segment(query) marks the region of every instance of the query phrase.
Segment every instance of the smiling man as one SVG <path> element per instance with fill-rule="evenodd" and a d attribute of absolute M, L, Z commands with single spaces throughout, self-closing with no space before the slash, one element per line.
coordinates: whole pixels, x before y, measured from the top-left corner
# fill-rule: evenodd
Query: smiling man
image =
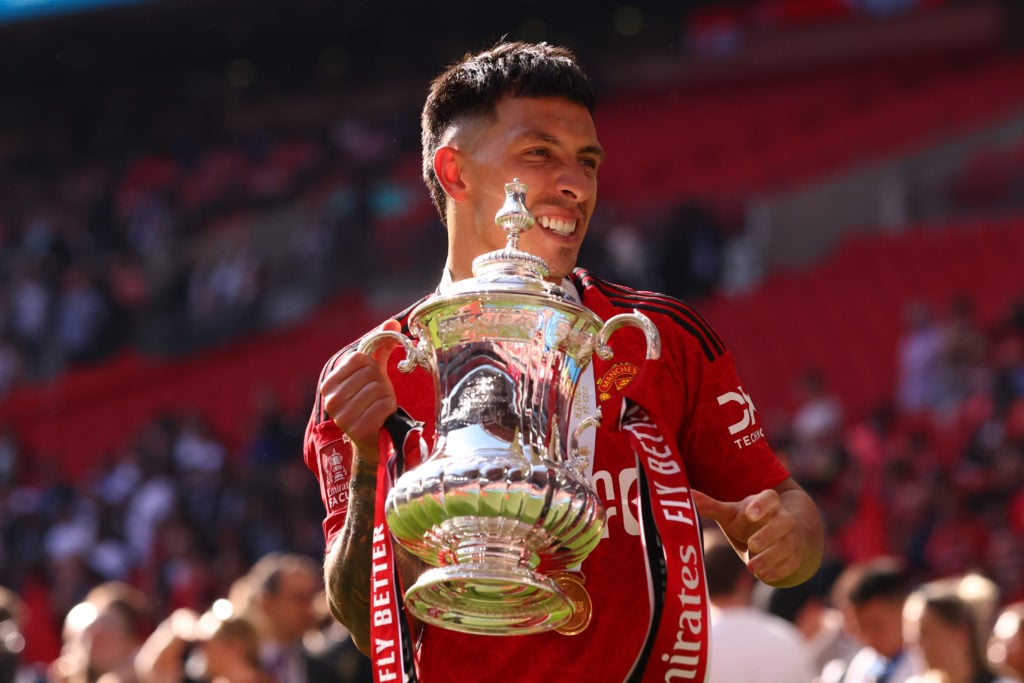
<path fill-rule="evenodd" d="M 496 209 L 505 201 L 504 184 L 516 176 L 529 188 L 530 209 L 540 229 L 526 231 L 521 237 L 520 248 L 545 260 L 556 283 L 571 273 L 596 204 L 598 168 L 603 157 L 590 111 L 584 104 L 571 103 L 557 97 L 502 98 L 496 103 L 493 115 L 467 119 L 449 127 L 432 159 L 432 173 L 444 190 L 449 237 L 448 269 L 455 280 L 472 276 L 471 265 L 476 255 L 505 247 L 506 234 L 494 221 Z"/>
<path fill-rule="evenodd" d="M 590 595 L 575 606 L 585 611 L 573 629 L 503 637 L 472 635 L 416 622 L 402 611 L 401 594 L 423 567 L 390 538 L 379 502 L 390 479 L 387 463 L 394 444 L 406 457 L 406 469 L 417 465 L 418 449 L 404 450 L 403 434 L 383 431 L 386 419 L 399 410 L 420 425 L 429 445 L 437 415 L 432 381 L 423 370 L 401 374 L 387 344 L 371 354 L 357 352 L 358 342 L 342 349 L 326 363 L 306 434 L 304 458 L 320 483 L 325 509 L 325 576 L 332 613 L 349 628 L 359 648 L 374 658 L 377 680 L 453 681 L 458 680 L 706 680 L 708 641 L 708 609 L 697 512 L 718 523 L 753 575 L 774 586 L 795 585 L 814 574 L 822 556 L 822 528 L 815 504 L 793 480 L 763 438 L 746 438 L 762 429 L 752 404 L 743 388 L 726 345 L 696 311 L 677 299 L 606 282 L 575 263 L 596 205 L 599 171 L 605 156 L 594 125 L 594 93 L 571 52 L 545 44 L 505 43 L 454 63 L 432 83 L 422 114 L 423 175 L 448 234 L 448 256 L 435 297 L 455 282 L 472 277 L 473 258 L 506 247 L 506 234 L 494 221 L 505 200 L 504 185 L 516 177 L 528 187 L 526 202 L 538 225 L 523 234 L 518 247 L 548 263 L 549 279 L 602 319 L 638 309 L 651 319 L 662 338 L 662 358 L 649 361 L 640 333 L 615 335 L 611 361 L 594 357 L 576 391 L 573 415 L 602 415 L 591 449 L 591 478 L 608 514 L 604 537 L 571 578 Z M 410 307 L 381 326 L 408 335 Z"/>

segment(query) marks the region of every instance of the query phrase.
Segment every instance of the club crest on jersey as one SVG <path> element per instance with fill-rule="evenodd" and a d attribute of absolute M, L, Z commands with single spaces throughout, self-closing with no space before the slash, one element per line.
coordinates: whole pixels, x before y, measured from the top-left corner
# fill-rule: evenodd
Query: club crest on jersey
<path fill-rule="evenodd" d="M 636 365 L 626 362 L 613 364 L 600 378 L 596 384 L 599 400 L 606 401 L 611 398 L 611 390 L 613 389 L 620 391 L 633 380 L 640 370 Z"/>

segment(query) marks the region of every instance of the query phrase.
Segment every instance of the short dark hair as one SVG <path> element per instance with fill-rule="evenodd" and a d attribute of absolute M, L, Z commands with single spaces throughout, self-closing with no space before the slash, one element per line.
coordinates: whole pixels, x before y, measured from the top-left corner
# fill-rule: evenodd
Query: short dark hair
<path fill-rule="evenodd" d="M 253 582 L 252 587 L 255 594 L 273 596 L 279 593 L 284 575 L 288 574 L 299 573 L 319 578 L 318 564 L 308 556 L 296 553 L 272 551 L 260 558 L 250 569 L 248 575 Z"/>
<path fill-rule="evenodd" d="M 903 566 L 889 558 L 881 558 L 870 562 L 864 566 L 862 571 L 852 583 L 849 588 L 848 599 L 853 606 L 860 607 L 872 600 L 879 599 L 890 602 L 903 602 L 911 591 L 912 585 L 911 579 Z"/>
<path fill-rule="evenodd" d="M 446 223 L 446 196 L 433 170 L 433 157 L 445 133 L 452 124 L 473 117 L 494 117 L 497 103 L 504 97 L 561 97 L 586 107 L 593 117 L 595 106 L 595 97 L 590 81 L 569 49 L 544 43 L 502 42 L 487 50 L 476 53 L 468 53 L 450 66 L 432 81 L 421 115 L 422 175 L 442 221 Z"/>
<path fill-rule="evenodd" d="M 747 566 L 728 542 L 716 540 L 705 544 L 704 555 L 704 561 L 708 593 L 711 598 L 716 598 L 729 595 L 736 591 L 742 578 L 750 575 Z"/>

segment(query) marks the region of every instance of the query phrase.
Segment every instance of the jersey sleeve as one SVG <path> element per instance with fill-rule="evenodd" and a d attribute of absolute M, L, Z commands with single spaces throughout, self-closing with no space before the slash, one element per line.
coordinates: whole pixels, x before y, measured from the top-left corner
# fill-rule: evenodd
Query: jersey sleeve
<path fill-rule="evenodd" d="M 304 437 L 303 455 L 306 466 L 317 479 L 325 513 L 323 527 L 326 549 L 330 549 L 345 523 L 349 505 L 349 480 L 351 475 L 353 451 L 350 439 L 337 426 L 326 412 L 321 397 L 316 394 Z M 424 426 L 416 431 L 416 440 L 409 442 L 410 452 L 405 461 L 409 467 L 419 463 L 422 449 L 418 447 L 421 437 L 432 444 L 433 436 L 434 387 L 430 376 L 425 370 L 418 369 L 409 374 L 399 371 L 398 366 L 404 355 L 400 350 L 391 355 L 388 364 L 388 374 L 395 388 L 399 406 L 414 421 L 422 422 Z M 320 383 L 344 355 L 356 346 L 351 345 L 340 351 L 326 363 L 320 377 Z M 392 448 L 391 436 L 383 429 L 379 440 L 382 454 Z"/>
<path fill-rule="evenodd" d="M 314 398 L 312 411 L 304 434 L 303 455 L 306 466 L 317 479 L 325 514 L 323 525 L 325 548 L 329 549 L 344 524 L 348 508 L 348 484 L 351 472 L 352 452 L 350 440 L 337 426 L 323 408 L 322 398 L 317 394 Z M 330 359 L 321 373 L 320 382 L 334 366 L 344 350 Z"/>
<path fill-rule="evenodd" d="M 683 371 L 687 390 L 687 408 L 680 432 L 680 444 L 689 476 L 694 487 L 720 500 L 734 501 L 768 488 L 773 488 L 788 477 L 788 471 L 770 447 L 754 400 L 739 378 L 731 352 L 726 350 L 712 358 L 696 353 L 688 353 Z"/>

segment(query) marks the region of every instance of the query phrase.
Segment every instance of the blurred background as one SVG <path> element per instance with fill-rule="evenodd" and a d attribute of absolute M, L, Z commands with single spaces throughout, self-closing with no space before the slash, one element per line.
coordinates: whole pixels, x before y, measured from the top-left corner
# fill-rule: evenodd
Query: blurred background
<path fill-rule="evenodd" d="M 430 78 L 460 55 L 506 37 L 562 43 L 575 49 L 598 88 L 598 134 L 609 155 L 601 176 L 601 200 L 580 262 L 603 276 L 681 297 L 701 311 L 729 344 L 774 446 L 822 507 L 829 530 L 827 572 L 875 555 L 898 554 L 921 580 L 975 570 L 997 582 L 1006 601 L 1024 598 L 1024 9 L 1010 0 L 761 0 L 619 3 L 393 3 L 319 0 L 0 0 L 0 580 L 27 604 L 22 659 L 45 670 L 60 654 L 65 616 L 97 584 L 122 582 L 145 591 L 150 626 L 182 607 L 203 611 L 270 551 L 322 558 L 321 507 L 317 485 L 301 460 L 301 440 L 322 363 L 337 349 L 434 286 L 444 259 L 444 235 L 419 176 L 419 110 Z"/>

